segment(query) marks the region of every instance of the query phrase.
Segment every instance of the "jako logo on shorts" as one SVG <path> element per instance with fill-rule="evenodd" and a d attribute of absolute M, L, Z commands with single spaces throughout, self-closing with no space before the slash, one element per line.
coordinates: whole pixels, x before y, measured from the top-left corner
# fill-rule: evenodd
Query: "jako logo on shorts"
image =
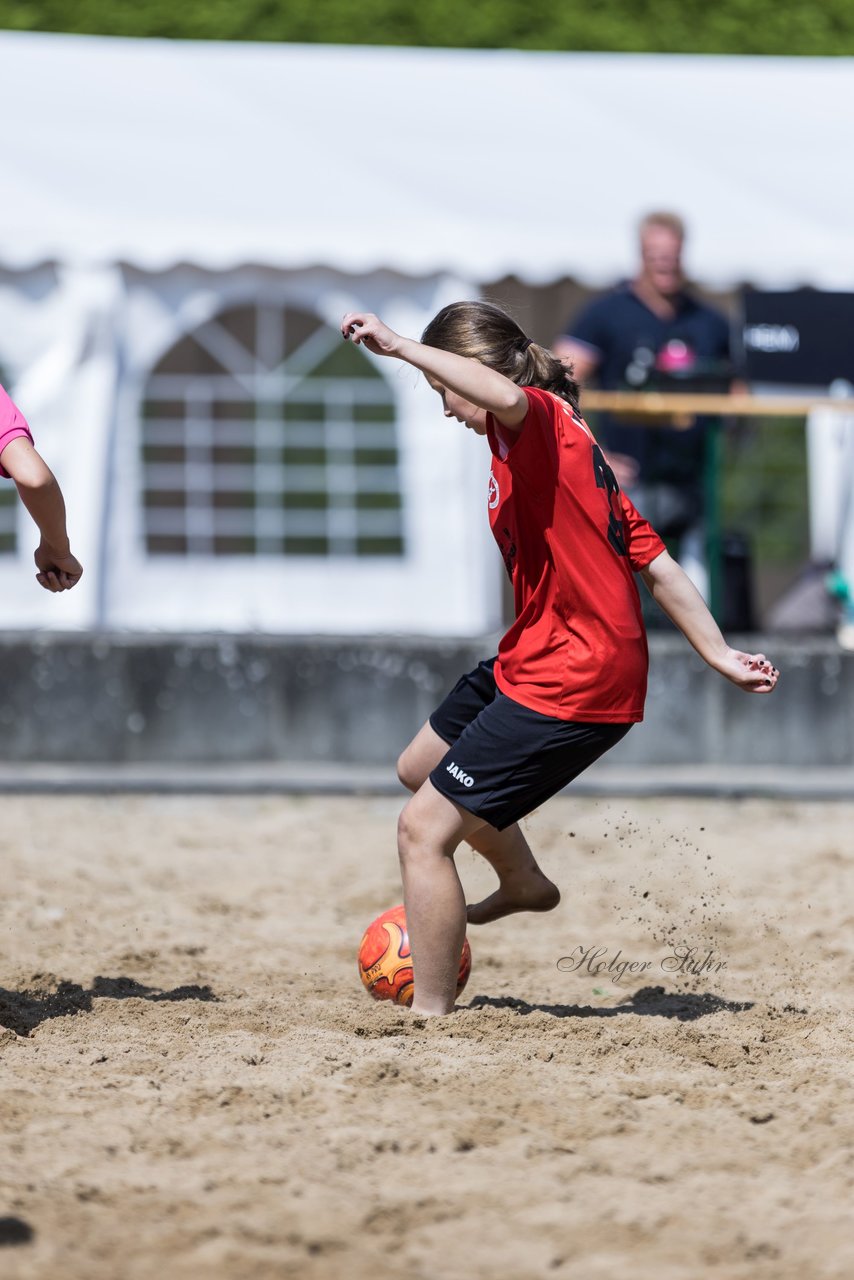
<path fill-rule="evenodd" d="M 464 772 L 452 761 L 445 769 L 466 787 L 471 788 L 474 783 L 474 778 Z"/>

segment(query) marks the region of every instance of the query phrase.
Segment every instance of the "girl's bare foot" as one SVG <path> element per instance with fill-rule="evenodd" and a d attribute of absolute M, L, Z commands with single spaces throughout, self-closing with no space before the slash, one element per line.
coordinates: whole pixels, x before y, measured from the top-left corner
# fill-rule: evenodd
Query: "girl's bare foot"
<path fill-rule="evenodd" d="M 413 1001 L 413 1006 L 410 1007 L 410 1012 L 415 1016 L 421 1018 L 442 1017 L 454 1012 L 454 1005 L 447 1009 L 443 1008 L 439 1009 L 435 1008 L 424 1009 L 416 1006 Z"/>
<path fill-rule="evenodd" d="M 526 911 L 543 912 L 554 909 L 560 901 L 560 893 L 556 885 L 541 872 L 537 871 L 503 880 L 498 889 L 480 902 L 466 906 L 468 924 L 485 924 L 514 913 Z"/>

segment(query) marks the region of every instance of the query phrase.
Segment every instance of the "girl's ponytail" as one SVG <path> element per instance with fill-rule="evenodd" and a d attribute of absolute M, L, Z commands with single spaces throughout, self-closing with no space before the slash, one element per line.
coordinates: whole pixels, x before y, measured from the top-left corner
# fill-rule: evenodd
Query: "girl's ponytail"
<path fill-rule="evenodd" d="M 572 368 L 560 361 L 549 349 L 532 342 L 524 353 L 525 369 L 523 377 L 512 379 L 520 385 L 537 387 L 551 392 L 567 401 L 577 414 L 579 410 L 579 385 L 572 376 Z"/>

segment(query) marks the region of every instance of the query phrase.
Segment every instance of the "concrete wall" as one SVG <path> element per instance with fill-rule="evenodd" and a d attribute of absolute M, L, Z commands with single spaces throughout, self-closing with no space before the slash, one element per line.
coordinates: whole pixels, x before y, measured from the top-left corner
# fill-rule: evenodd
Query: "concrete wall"
<path fill-rule="evenodd" d="M 314 638 L 46 635 L 35 638 L 12 633 L 0 638 L 0 761 L 69 763 L 315 761 L 388 766 L 455 680 L 490 652 L 492 642 L 440 642 L 393 638 L 338 639 Z M 709 671 L 679 636 L 654 636 L 647 716 L 607 758 L 616 766 L 669 764 L 844 765 L 854 760 L 854 655 L 841 652 L 833 639 L 787 640 L 751 637 L 744 648 L 764 649 L 783 673 L 773 698 L 747 696 Z"/>

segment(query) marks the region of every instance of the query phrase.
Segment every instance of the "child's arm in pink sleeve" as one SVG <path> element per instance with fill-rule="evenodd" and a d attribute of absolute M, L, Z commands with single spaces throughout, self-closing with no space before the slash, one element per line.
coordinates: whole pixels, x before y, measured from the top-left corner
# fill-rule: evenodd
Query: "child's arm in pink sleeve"
<path fill-rule="evenodd" d="M 58 483 L 47 465 L 34 448 L 30 435 L 28 431 L 13 435 L 6 444 L 0 435 L 0 469 L 15 482 L 20 498 L 40 531 L 41 541 L 34 558 L 38 570 L 37 581 L 46 589 L 56 593 L 75 586 L 82 573 L 82 567 L 71 552 L 66 525 L 65 503 Z"/>
<path fill-rule="evenodd" d="M 2 454 L 8 444 L 16 438 L 27 438 L 32 444 L 32 436 L 26 420 L 2 386 L 0 386 L 0 475 L 8 479 L 10 475 L 2 463 Z"/>

